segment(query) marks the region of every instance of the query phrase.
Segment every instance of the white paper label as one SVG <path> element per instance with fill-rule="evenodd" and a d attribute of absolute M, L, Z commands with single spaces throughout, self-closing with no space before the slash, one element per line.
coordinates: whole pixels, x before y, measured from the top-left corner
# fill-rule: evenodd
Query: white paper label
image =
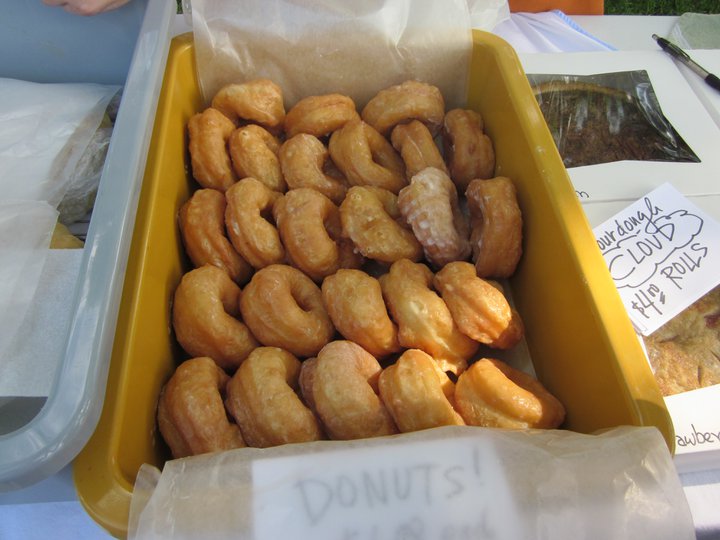
<path fill-rule="evenodd" d="M 526 538 L 517 519 L 518 512 L 504 473 L 492 444 L 486 441 L 441 440 L 400 445 L 391 445 L 262 460 L 253 463 L 254 540 L 273 540 L 286 537 L 341 540 L 388 540 Z"/>
<path fill-rule="evenodd" d="M 650 334 L 720 283 L 720 225 L 681 194 L 670 184 L 664 184 L 593 230 L 596 238 L 624 304 L 636 329 L 645 336 Z"/>

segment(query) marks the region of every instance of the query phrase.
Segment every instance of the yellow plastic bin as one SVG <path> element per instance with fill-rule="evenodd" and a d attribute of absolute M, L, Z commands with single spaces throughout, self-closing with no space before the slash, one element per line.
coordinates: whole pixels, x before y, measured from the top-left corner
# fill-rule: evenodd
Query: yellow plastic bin
<path fill-rule="evenodd" d="M 620 425 L 657 426 L 673 450 L 673 428 L 662 397 L 590 229 L 513 48 L 493 34 L 475 31 L 468 106 L 481 112 L 495 146 L 498 172 L 515 180 L 524 217 L 524 256 L 511 284 L 513 297 L 526 325 L 528 347 L 538 378 L 566 405 L 568 415 L 564 428 L 585 433 Z M 135 228 L 103 413 L 95 434 L 75 462 L 74 474 L 80 500 L 93 518 L 115 535 L 125 535 L 133 484 L 139 467 L 146 462 L 160 467 L 168 456 L 156 428 L 155 409 L 160 389 L 172 373 L 182 353 L 172 335 L 171 299 L 182 274 L 189 269 L 175 219 L 179 208 L 194 188 L 187 150 L 186 123 L 203 106 L 195 70 L 192 36 L 176 36 L 171 45 Z"/>

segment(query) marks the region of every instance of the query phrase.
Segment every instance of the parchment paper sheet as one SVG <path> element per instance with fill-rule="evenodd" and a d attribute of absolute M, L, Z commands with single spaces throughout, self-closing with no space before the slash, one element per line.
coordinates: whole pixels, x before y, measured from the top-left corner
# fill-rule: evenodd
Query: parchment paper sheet
<path fill-rule="evenodd" d="M 488 444 L 494 446 L 496 459 L 491 466 L 505 476 L 517 508 L 522 509 L 516 517 L 527 538 L 568 539 L 631 539 L 646 538 L 675 540 L 695 538 L 692 517 L 671 457 L 659 432 L 652 427 L 619 427 L 597 435 L 584 435 L 562 430 L 538 431 L 518 431 L 464 427 L 445 427 L 396 436 L 347 442 L 327 441 L 282 446 L 268 449 L 245 449 L 169 461 L 161 472 L 145 464 L 138 473 L 131 509 L 129 537 L 134 539 L 185 538 L 207 537 L 253 539 L 253 464 L 258 460 L 276 457 L 313 455 L 321 468 L 325 452 L 407 445 L 409 457 L 418 443 L 452 439 L 459 445 Z M 461 515 L 471 515 L 478 510 L 476 500 L 458 497 L 455 503 Z M 437 456 L 437 463 L 451 465 L 453 456 Z"/>

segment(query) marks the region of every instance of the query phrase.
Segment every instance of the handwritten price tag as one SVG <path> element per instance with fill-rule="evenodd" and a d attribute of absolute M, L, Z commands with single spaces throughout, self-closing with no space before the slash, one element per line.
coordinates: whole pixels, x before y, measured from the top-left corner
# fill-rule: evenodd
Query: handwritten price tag
<path fill-rule="evenodd" d="M 670 184 L 664 184 L 604 223 L 594 229 L 595 236 L 622 299 L 637 330 L 644 335 L 649 335 L 720 283 L 720 225 L 688 200 Z"/>

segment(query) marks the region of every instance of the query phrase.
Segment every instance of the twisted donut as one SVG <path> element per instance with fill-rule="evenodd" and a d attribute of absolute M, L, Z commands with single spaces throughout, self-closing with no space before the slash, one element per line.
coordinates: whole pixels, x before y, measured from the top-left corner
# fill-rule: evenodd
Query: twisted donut
<path fill-rule="evenodd" d="M 343 440 L 359 439 L 394 434 L 397 430 L 392 419 L 378 395 L 377 382 L 382 369 L 377 360 L 359 345 L 349 341 L 334 341 L 329 343 L 321 350 L 316 358 L 307 360 L 303 363 L 300 380 L 301 389 L 306 401 L 319 417 L 330 439 Z"/>
<path fill-rule="evenodd" d="M 565 411 L 563 406 L 537 379 L 498 360 L 492 359 L 481 359 L 473 364 L 459 377 L 455 391 L 456 408 L 468 425 L 517 429 L 518 428 L 556 428 L 564 421 Z"/>
<path fill-rule="evenodd" d="M 471 221 L 471 233 L 470 238 L 477 275 L 482 277 L 507 278 L 514 273 L 522 255 L 522 214 L 518 204 L 515 186 L 509 178 L 497 177 L 489 180 L 475 179 L 467 186 L 466 195 Z"/>
<path fill-rule="evenodd" d="M 253 349 L 259 345 L 246 326 L 237 318 L 240 289 L 223 270 L 211 265 L 205 265 L 184 274 L 174 294 L 173 313 L 173 325 L 178 342 L 190 356 L 210 356 L 222 369 L 235 370 Z"/>
<path fill-rule="evenodd" d="M 447 168 L 443 158 L 428 128 L 421 121 L 413 120 L 408 123 L 396 125 L 391 132 L 391 142 L 393 146 L 400 154 L 406 166 L 406 177 L 409 179 L 424 169 L 432 166 L 448 174 Z"/>
<path fill-rule="evenodd" d="M 278 156 L 280 143 L 270 132 L 259 126 L 251 124 L 237 129 L 230 136 L 228 146 L 232 164 L 238 178 L 253 177 L 262 182 L 274 191 L 283 192 L 287 189 L 287 185 L 283 177 Z"/>
<path fill-rule="evenodd" d="M 238 180 L 233 168 L 227 148 L 228 139 L 235 129 L 235 125 L 219 111 L 213 108 L 209 108 L 192 116 L 188 122 L 189 141 L 188 146 L 191 159 L 191 165 L 193 177 L 202 187 L 216 189 L 223 192 Z"/>
<path fill-rule="evenodd" d="M 225 226 L 225 218 L 226 202 L 225 197 L 221 192 L 211 189 L 198 189 L 182 206 L 178 215 L 180 232 L 186 252 L 195 267 L 211 264 L 225 270 L 234 282 L 243 284 L 250 279 L 252 268 L 233 247 L 226 235 Z"/>
<path fill-rule="evenodd" d="M 301 367 L 300 361 L 290 353 L 282 349 L 273 347 L 259 347 L 252 352 L 239 368 L 227 385 L 226 407 L 239 426 L 248 446 L 264 448 L 283 444 L 305 442 L 319 440 L 323 438 L 321 429 L 317 420 L 311 411 L 303 404 L 298 395 L 298 379 Z"/>
<path fill-rule="evenodd" d="M 350 97 L 340 94 L 326 94 L 328 95 L 309 96 L 300 100 L 289 110 L 285 119 L 285 132 L 287 138 L 291 138 L 300 133 L 306 133 L 320 138 L 339 129 L 347 122 L 353 119 L 359 118 L 354 102 Z"/>
<path fill-rule="evenodd" d="M 227 204 L 225 219 L 228 235 L 233 246 L 253 268 L 258 269 L 273 264 L 285 262 L 285 250 L 274 222 L 272 214 L 274 205 L 282 198 L 282 194 L 272 190 L 260 181 L 253 178 L 245 178 L 233 185 L 225 194 Z"/>
<path fill-rule="evenodd" d="M 285 112 L 281 87 L 268 79 L 258 79 L 243 83 L 226 85 L 217 92 L 212 101 L 211 105 L 237 124 L 242 120 L 258 123 L 273 131 L 281 128 L 285 118 Z"/>
<path fill-rule="evenodd" d="M 428 354 L 416 349 L 409 349 L 400 356 L 396 363 L 384 369 L 380 375 L 378 384 L 381 397 L 399 429 L 403 433 L 447 425 L 464 425 L 464 421 L 454 409 L 452 404 L 454 388 L 452 382 Z"/>
<path fill-rule="evenodd" d="M 240 309 L 243 319 L 252 332 L 263 345 L 283 348 L 299 357 L 308 357 L 316 355 L 333 337 L 335 330 L 324 306 L 320 289 L 312 280 L 301 271 L 291 266 L 274 264 L 258 270 L 243 291 L 240 300 Z"/>
<path fill-rule="evenodd" d="M 322 280 L 321 290 L 327 311 L 336 329 L 347 339 L 358 344 L 376 358 L 382 358 L 400 350 L 396 326 L 389 317 L 378 280 L 363 271 L 354 269 L 342 269 Z"/>
<path fill-rule="evenodd" d="M 455 183 L 460 191 L 464 191 L 471 180 L 478 178 L 485 179 L 490 178 L 494 175 L 495 163 L 495 156 L 492 141 L 484 132 L 484 124 L 481 116 L 474 110 L 454 109 L 446 113 L 443 124 L 442 137 L 445 159 L 447 160 L 451 178 Z"/>
<path fill-rule="evenodd" d="M 161 390 L 157 411 L 158 427 L 174 458 L 178 458 L 212 452 L 244 447 L 246 446 L 238 426 L 229 422 L 223 401 L 226 385 L 230 378 L 211 358 L 199 357 L 187 360 L 178 366 L 174 373 Z"/>

